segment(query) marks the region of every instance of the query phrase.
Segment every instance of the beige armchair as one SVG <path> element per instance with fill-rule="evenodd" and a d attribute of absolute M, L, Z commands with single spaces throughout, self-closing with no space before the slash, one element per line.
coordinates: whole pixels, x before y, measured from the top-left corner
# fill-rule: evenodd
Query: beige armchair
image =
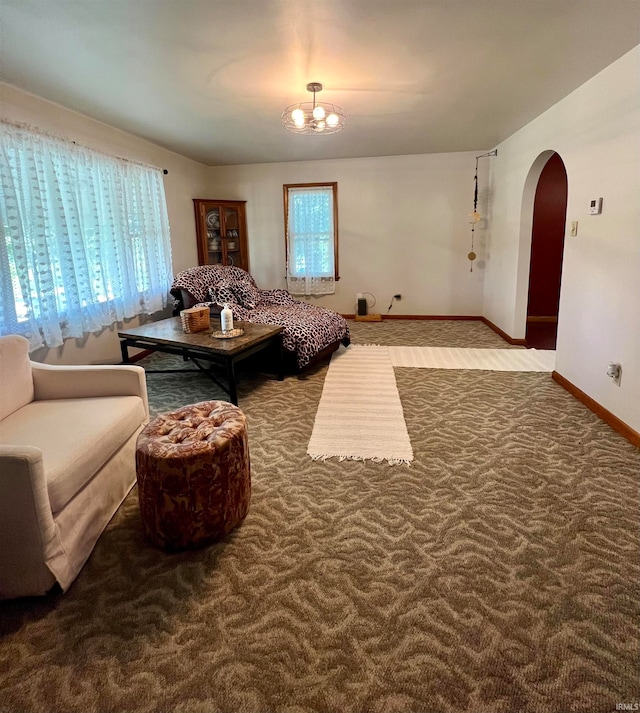
<path fill-rule="evenodd" d="M 137 435 L 149 418 L 145 374 L 142 368 L 134 366 L 50 366 L 29 360 L 27 340 L 20 336 L 0 337 L 0 599 L 45 594 L 57 582 L 64 591 L 71 585 L 91 553 L 97 540 L 135 482 L 135 448 Z"/>

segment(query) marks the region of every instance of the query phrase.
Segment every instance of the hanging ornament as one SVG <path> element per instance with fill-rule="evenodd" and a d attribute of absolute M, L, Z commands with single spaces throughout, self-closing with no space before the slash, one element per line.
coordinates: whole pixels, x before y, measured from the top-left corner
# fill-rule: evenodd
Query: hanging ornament
<path fill-rule="evenodd" d="M 469 214 L 471 225 L 471 250 L 467 256 L 470 262 L 470 272 L 473 272 L 473 262 L 476 258 L 476 254 L 474 251 L 474 239 L 475 225 L 480 221 L 480 216 L 477 211 L 478 191 L 478 178 L 477 174 L 478 170 L 478 156 L 476 159 L 476 165 L 474 179 L 474 207 L 473 212 Z"/>
<path fill-rule="evenodd" d="M 470 272 L 473 272 L 473 262 L 476 260 L 477 256 L 474 250 L 474 237 L 476 224 L 481 220 L 481 216 L 477 210 L 478 196 L 478 158 L 496 156 L 497 154 L 497 149 L 494 150 L 476 157 L 476 162 L 474 180 L 473 212 L 469 213 L 468 215 L 471 226 L 471 249 L 467 256 L 467 257 L 470 262 Z"/>

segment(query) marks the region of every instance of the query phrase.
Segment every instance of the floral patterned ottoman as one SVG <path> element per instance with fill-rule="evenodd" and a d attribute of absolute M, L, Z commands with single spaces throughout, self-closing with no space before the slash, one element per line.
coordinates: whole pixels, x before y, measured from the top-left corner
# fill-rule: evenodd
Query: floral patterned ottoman
<path fill-rule="evenodd" d="M 208 401 L 187 406 L 159 416 L 148 424 L 138 436 L 136 451 L 138 494 L 144 532 L 150 542 L 169 551 L 200 547 L 221 538 L 242 522 L 248 511 L 251 491 L 249 450 L 245 415 L 238 407 L 224 401 Z"/>

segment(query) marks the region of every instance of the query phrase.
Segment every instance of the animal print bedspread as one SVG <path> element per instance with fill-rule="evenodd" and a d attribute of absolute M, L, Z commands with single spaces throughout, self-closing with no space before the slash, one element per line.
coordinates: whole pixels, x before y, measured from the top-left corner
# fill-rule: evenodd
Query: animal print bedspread
<path fill-rule="evenodd" d="M 295 354 L 297 366 L 301 369 L 309 364 L 316 355 L 331 344 L 340 341 L 346 346 L 351 342 L 347 321 L 335 311 L 294 299 L 289 292 L 283 289 L 262 290 L 257 287 L 251 275 L 238 267 L 214 265 L 194 267 L 177 275 L 172 286 L 172 293 L 184 288 L 194 296 L 199 306 L 206 305 L 218 311 L 225 303 L 231 308 L 235 320 L 266 324 L 276 324 L 283 327 L 282 337 L 284 349 Z"/>
<path fill-rule="evenodd" d="M 260 303 L 252 310 L 230 305 L 235 318 L 256 323 L 282 325 L 282 341 L 284 349 L 295 353 L 298 368 L 303 368 L 321 351 L 334 342 L 341 341 L 348 346 L 350 340 L 348 327 L 343 317 L 337 313 L 317 306 L 294 300 L 292 305 L 264 305 Z"/>

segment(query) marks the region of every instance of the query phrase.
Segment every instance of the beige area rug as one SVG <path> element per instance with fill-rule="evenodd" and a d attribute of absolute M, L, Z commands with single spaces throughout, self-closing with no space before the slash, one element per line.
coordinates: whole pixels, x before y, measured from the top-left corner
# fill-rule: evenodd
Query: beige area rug
<path fill-rule="evenodd" d="M 527 371 L 550 372 L 555 368 L 555 350 L 517 349 L 491 349 L 431 347 L 421 347 L 391 346 L 389 350 L 392 366 L 398 367 L 453 369 L 471 369 L 501 371 Z"/>
<path fill-rule="evenodd" d="M 556 351 L 528 349 L 490 349 L 402 346 L 353 345 L 349 349 L 336 351 L 331 359 L 307 451 L 314 460 L 322 460 L 334 457 L 344 460 L 372 460 L 378 462 L 387 461 L 391 464 L 410 463 L 413 459 L 413 453 L 395 380 L 394 367 L 489 370 L 494 371 L 553 371 Z"/>
<path fill-rule="evenodd" d="M 371 460 L 377 462 L 386 461 L 390 464 L 410 463 L 413 459 L 413 453 L 404 418 L 388 346 L 364 346 L 354 345 L 347 349 L 334 353 L 325 380 L 307 452 L 315 461 L 335 457 L 344 460 Z"/>

